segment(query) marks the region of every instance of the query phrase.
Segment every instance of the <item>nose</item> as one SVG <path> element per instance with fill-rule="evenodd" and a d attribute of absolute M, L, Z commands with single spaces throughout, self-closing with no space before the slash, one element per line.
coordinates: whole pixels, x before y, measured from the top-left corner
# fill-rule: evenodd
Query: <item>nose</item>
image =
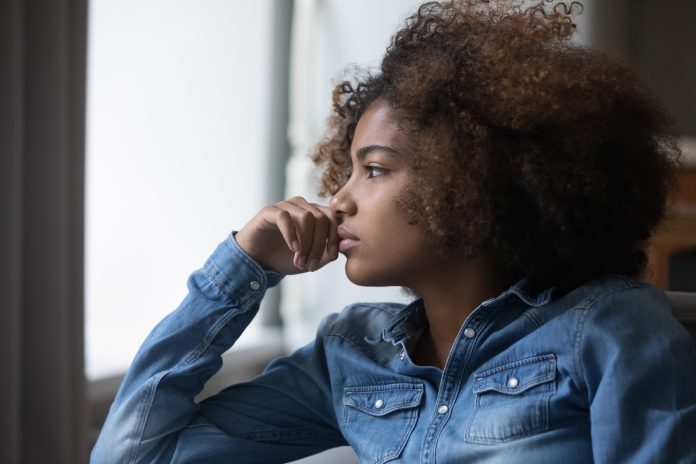
<path fill-rule="evenodd" d="M 357 205 L 353 196 L 347 184 L 346 184 L 333 195 L 329 203 L 329 206 L 333 214 L 337 217 L 341 218 L 354 215 L 357 211 Z"/>

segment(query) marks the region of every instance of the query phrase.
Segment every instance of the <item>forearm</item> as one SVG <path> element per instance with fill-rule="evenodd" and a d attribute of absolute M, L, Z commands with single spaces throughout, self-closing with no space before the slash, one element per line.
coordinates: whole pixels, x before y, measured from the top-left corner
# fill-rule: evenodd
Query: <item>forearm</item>
<path fill-rule="evenodd" d="M 266 288 L 275 284 L 281 279 L 279 274 L 265 273 L 242 252 L 231 238 L 221 244 L 201 269 L 193 273 L 188 281 L 189 293 L 178 309 L 166 317 L 149 335 L 136 356 L 120 388 L 92 454 L 92 463 L 115 462 L 122 463 L 151 462 L 155 459 L 167 461 L 167 450 L 172 450 L 178 433 L 192 421 L 198 412 L 198 406 L 193 400 L 207 381 L 221 367 L 221 355 L 230 348 L 254 317 Z"/>

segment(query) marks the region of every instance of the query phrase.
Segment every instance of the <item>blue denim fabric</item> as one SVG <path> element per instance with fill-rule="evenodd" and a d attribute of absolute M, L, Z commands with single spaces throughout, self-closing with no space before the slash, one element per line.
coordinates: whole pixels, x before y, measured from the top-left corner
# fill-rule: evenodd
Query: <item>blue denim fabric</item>
<path fill-rule="evenodd" d="M 94 463 L 214 463 L 285 462 L 335 446 L 350 444 L 364 463 L 499 463 L 696 463 L 696 349 L 692 340 L 670 314 L 662 291 L 619 275 L 586 285 L 559 296 L 553 289 L 536 289 L 525 279 L 498 296 L 481 304 L 466 320 L 457 337 L 444 370 L 414 365 L 409 356 L 426 323 L 422 304 L 355 304 L 323 320 L 314 343 L 271 363 L 262 375 L 247 383 L 235 385 L 198 404 L 192 400 L 221 365 L 221 356 L 236 340 L 254 316 L 266 289 L 277 284 L 283 276 L 264 271 L 240 250 L 231 236 L 218 247 L 202 268 L 189 277 L 189 294 L 177 310 L 165 318 L 146 339 L 124 380 L 90 459 Z"/>

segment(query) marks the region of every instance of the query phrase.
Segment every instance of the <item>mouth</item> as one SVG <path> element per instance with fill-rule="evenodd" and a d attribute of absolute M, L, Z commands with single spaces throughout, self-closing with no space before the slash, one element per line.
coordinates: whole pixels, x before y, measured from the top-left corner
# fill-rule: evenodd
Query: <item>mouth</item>
<path fill-rule="evenodd" d="M 359 239 L 349 231 L 344 225 L 339 225 L 337 229 L 338 236 L 340 237 L 339 252 L 344 253 L 356 246 L 359 242 Z"/>

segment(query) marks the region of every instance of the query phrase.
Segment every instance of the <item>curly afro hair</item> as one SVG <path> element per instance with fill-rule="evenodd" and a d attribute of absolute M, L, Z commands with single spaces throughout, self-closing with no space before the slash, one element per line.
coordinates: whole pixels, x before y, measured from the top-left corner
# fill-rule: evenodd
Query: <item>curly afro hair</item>
<path fill-rule="evenodd" d="M 457 0 L 424 3 L 393 37 L 377 73 L 361 73 L 335 86 L 327 136 L 318 145 L 312 157 L 323 170 L 320 194 L 331 195 L 338 191 L 351 175 L 350 147 L 358 120 L 372 102 L 383 98 L 395 110 L 417 153 L 408 161 L 414 174 L 411 186 L 399 201 L 411 223 L 426 228 L 437 251 L 443 255 L 455 252 L 471 257 L 486 250 L 498 258 L 510 276 L 527 276 L 545 285 L 572 286 L 610 274 L 641 275 L 647 263 L 645 249 L 652 232 L 664 216 L 667 194 L 672 187 L 681 152 L 671 132 L 672 120 L 655 97 L 630 69 L 595 51 L 570 42 L 575 26 L 572 17 L 582 5 L 542 0 L 530 6 L 518 1 Z"/>

